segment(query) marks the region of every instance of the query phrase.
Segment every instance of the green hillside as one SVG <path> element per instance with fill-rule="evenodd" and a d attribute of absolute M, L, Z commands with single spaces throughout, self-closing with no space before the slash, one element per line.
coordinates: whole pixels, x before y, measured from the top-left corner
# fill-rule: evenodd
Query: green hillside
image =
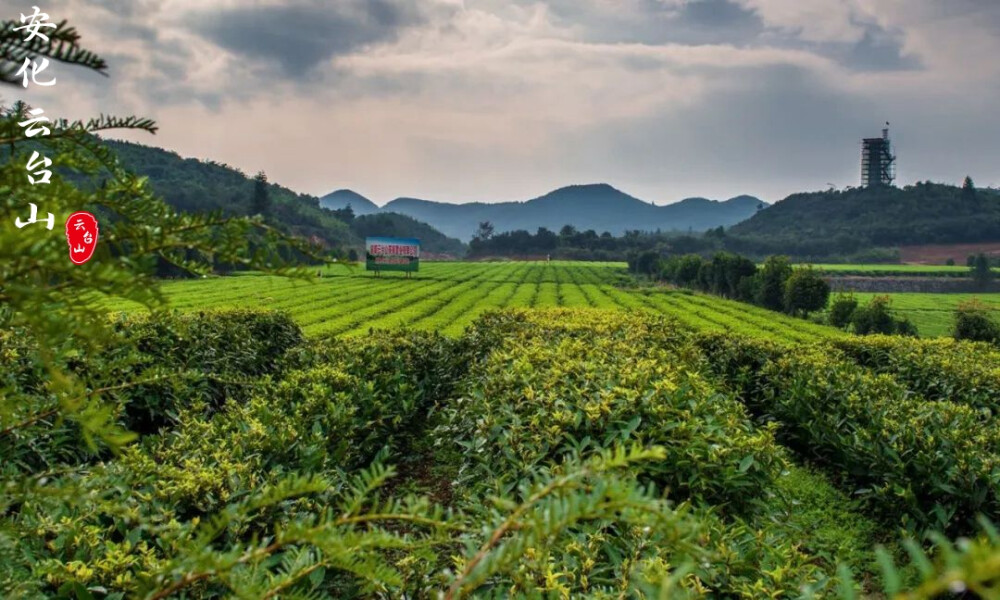
<path fill-rule="evenodd" d="M 987 189 L 967 189 L 927 182 L 901 188 L 852 188 L 847 190 L 794 194 L 726 231 L 740 240 L 733 245 L 757 252 L 783 253 L 799 256 L 825 256 L 855 252 L 865 248 L 909 245 L 988 242 L 1000 240 L 1000 193 Z"/>
<path fill-rule="evenodd" d="M 185 158 L 171 151 L 128 142 L 106 141 L 126 168 L 138 174 L 147 176 L 156 194 L 178 210 L 186 212 L 208 212 L 219 211 L 231 216 L 246 216 L 252 213 L 251 204 L 254 192 L 254 178 L 240 170 L 214 161 Z M 352 248 L 361 251 L 366 235 L 380 235 L 420 238 L 425 250 L 434 253 L 464 255 L 465 247 L 460 241 L 447 237 L 427 224 L 406 216 L 393 214 L 353 217 L 322 207 L 318 198 L 298 193 L 275 183 L 268 183 L 268 189 L 272 204 L 270 219 L 275 224 L 298 236 L 321 239 L 331 249 L 344 252 Z"/>
<path fill-rule="evenodd" d="M 225 214 L 236 216 L 250 215 L 253 187 L 252 176 L 230 166 L 213 161 L 185 158 L 171 151 L 127 142 L 107 141 L 125 167 L 131 171 L 148 177 L 155 193 L 176 209 L 186 212 L 204 212 L 221 211 Z M 303 237 L 317 237 L 333 249 L 344 249 L 358 245 L 362 242 L 346 223 L 336 218 L 332 212 L 321 208 L 317 198 L 295 192 L 272 182 L 268 188 L 273 205 L 272 216 L 274 222 Z"/>

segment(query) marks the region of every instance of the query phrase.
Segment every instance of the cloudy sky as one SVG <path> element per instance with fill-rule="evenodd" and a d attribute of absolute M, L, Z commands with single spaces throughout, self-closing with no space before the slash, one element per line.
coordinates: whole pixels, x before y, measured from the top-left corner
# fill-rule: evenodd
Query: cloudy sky
<path fill-rule="evenodd" d="M 861 137 L 878 135 L 883 122 L 891 120 L 902 184 L 926 179 L 956 183 L 969 173 L 980 186 L 1000 184 L 1000 0 L 46 0 L 42 7 L 55 21 L 67 17 L 83 35 L 86 46 L 104 56 L 111 66 L 109 79 L 54 64 L 55 88 L 31 88 L 23 98 L 63 117 L 133 113 L 157 119 L 160 134 L 128 137 L 189 156 L 214 159 L 253 173 L 263 169 L 273 181 L 315 196 L 347 186 L 382 204 L 401 195 L 453 202 L 524 200 L 566 184 L 605 182 L 659 205 L 695 195 L 722 199 L 747 192 L 773 202 L 792 192 L 858 184 Z M 1 0 L 10 16 L 30 11 L 33 0 Z"/>

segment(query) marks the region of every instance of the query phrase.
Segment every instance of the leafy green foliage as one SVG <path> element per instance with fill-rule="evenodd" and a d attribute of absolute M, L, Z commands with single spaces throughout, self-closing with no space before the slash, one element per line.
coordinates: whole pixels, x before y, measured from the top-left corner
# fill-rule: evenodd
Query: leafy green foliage
<path fill-rule="evenodd" d="M 754 286 L 756 303 L 771 310 L 779 311 L 783 310 L 784 306 L 786 284 L 793 271 L 787 257 L 781 256 L 772 256 L 767 259 L 756 276 L 757 281 Z"/>
<path fill-rule="evenodd" d="M 304 339 L 284 316 L 250 313 L 147 317 L 119 330 L 121 354 L 182 373 L 195 367 L 244 378 L 245 386 L 229 388 L 219 404 L 196 399 L 174 405 L 169 427 L 146 433 L 118 454 L 90 458 L 87 469 L 56 475 L 79 460 L 54 454 L 50 459 L 48 489 L 25 485 L 15 490 L 0 521 L 0 582 L 23 593 L 68 594 L 91 590 L 151 598 L 298 595 L 322 597 L 567 595 L 611 598 L 630 592 L 682 597 L 835 595 L 835 589 L 854 589 L 839 563 L 849 563 L 873 586 L 875 523 L 856 514 L 866 504 L 843 497 L 819 476 L 791 465 L 775 434 L 809 457 L 890 521 L 915 528 L 937 525 L 963 530 L 974 511 L 997 511 L 987 486 L 992 430 L 967 435 L 981 415 L 943 401 L 925 403 L 885 375 L 872 376 L 826 349 L 809 352 L 762 340 L 744 340 L 721 334 L 696 334 L 668 320 L 613 311 L 490 312 L 458 339 L 423 333 L 377 332 L 363 338 Z M 33 394 L 43 374 L 25 353 L 4 350 L 7 378 Z M 430 468 L 408 461 L 410 472 L 384 467 L 385 461 L 407 452 L 418 437 L 426 459 L 447 461 Z M 447 509 L 412 495 L 413 490 L 434 490 Z M 81 501 L 60 502 L 52 486 Z M 782 424 L 759 427 L 747 414 Z"/>
<path fill-rule="evenodd" d="M 889 374 L 914 393 L 927 400 L 955 402 L 994 413 L 1000 412 L 1000 356 L 994 347 L 980 343 L 959 342 L 949 339 L 920 340 L 894 336 L 868 336 L 863 338 L 853 337 L 831 342 L 858 364 L 879 373 Z"/>
<path fill-rule="evenodd" d="M 965 302 L 960 303 L 955 313 L 955 319 L 953 333 L 954 338 L 958 340 L 981 341 L 995 344 L 1000 341 L 1000 327 L 991 315 L 991 311 L 983 304 L 977 300 L 973 299 Z"/>
<path fill-rule="evenodd" d="M 784 309 L 788 313 L 806 315 L 810 312 L 821 310 L 827 306 L 830 293 L 830 285 L 811 268 L 801 268 L 794 271 L 785 284 Z"/>
<path fill-rule="evenodd" d="M 742 353 L 747 364 L 735 369 L 732 358 L 715 370 L 738 387 L 751 410 L 762 418 L 782 422 L 781 439 L 803 454 L 850 480 L 857 494 L 874 502 L 892 523 L 919 531 L 935 528 L 966 532 L 978 513 L 1000 514 L 995 483 L 1000 467 L 1000 439 L 995 428 L 982 426 L 984 415 L 976 409 L 942 400 L 934 402 L 920 398 L 888 375 L 874 375 L 863 368 L 840 359 L 829 347 L 819 347 L 809 351 L 799 350 L 767 357 L 753 343 Z M 731 351 L 720 356 L 734 356 Z"/>
<path fill-rule="evenodd" d="M 0 82 L 21 85 L 21 80 L 15 76 L 26 58 L 36 59 L 42 57 L 68 64 L 84 67 L 105 74 L 108 65 L 102 58 L 80 46 L 80 37 L 74 28 L 69 26 L 66 21 L 58 22 L 54 28 L 45 28 L 41 30 L 48 39 L 36 36 L 27 42 L 24 31 L 14 31 L 23 24 L 15 20 L 4 20 L 0 25 Z"/>
<path fill-rule="evenodd" d="M 570 331 L 561 336 L 553 322 L 565 320 L 558 312 L 539 318 L 520 313 L 524 326 L 547 332 L 542 338 L 525 331 L 519 335 L 507 328 L 502 341 L 472 373 L 473 385 L 464 391 L 467 398 L 449 416 L 445 431 L 462 445 L 471 461 L 466 476 L 485 483 L 495 476 L 497 487 L 523 476 L 523 470 L 554 459 L 574 449 L 602 448 L 618 442 L 662 446 L 666 452 L 664 460 L 649 466 L 644 475 L 679 499 L 700 498 L 716 504 L 745 505 L 781 469 L 782 461 L 769 432 L 752 428 L 738 403 L 714 392 L 702 379 L 672 365 L 683 364 L 683 351 L 663 344 L 636 347 L 630 340 L 637 338 L 651 340 L 674 335 L 654 331 L 677 329 L 671 322 L 631 321 L 622 316 L 593 317 L 603 336 L 583 340 Z"/>
<path fill-rule="evenodd" d="M 853 295 L 847 294 L 838 294 L 833 300 L 830 305 L 828 319 L 830 325 L 839 328 L 844 329 L 850 324 L 854 314 L 858 307 L 858 301 Z"/>
<path fill-rule="evenodd" d="M 973 539 L 961 538 L 954 542 L 937 533 L 930 536 L 935 552 L 929 553 L 912 540 L 906 544 L 911 570 L 917 571 L 920 580 L 913 586 L 905 586 L 898 567 L 886 552 L 881 552 L 880 557 L 884 573 L 885 586 L 887 595 L 898 600 L 929 600 L 945 597 L 961 597 L 996 598 L 996 579 L 1000 570 L 1000 536 L 992 524 L 985 520 L 981 522 L 982 532 Z"/>
<path fill-rule="evenodd" d="M 125 349 L 177 370 L 210 359 L 209 347 L 220 348 L 213 367 L 221 372 L 242 370 L 251 384 L 244 396 L 232 395 L 213 411 L 194 401 L 178 407 L 172 428 L 144 434 L 139 441 L 81 471 L 54 476 L 52 485 L 80 499 L 70 504 L 27 484 L 10 497 L 0 520 L 0 583 L 27 594 L 107 593 L 151 598 L 285 595 L 353 596 L 445 593 L 454 598 L 472 595 L 564 593 L 611 597 L 629 589 L 674 588 L 695 598 L 711 592 L 752 595 L 767 590 L 827 589 L 831 575 L 782 535 L 763 535 L 738 516 L 721 517 L 708 501 L 725 500 L 732 511 L 771 483 L 784 463 L 767 430 L 754 431 L 738 405 L 711 391 L 695 375 L 657 365 L 656 356 L 686 361 L 696 357 L 683 347 L 688 334 L 664 324 L 614 313 L 559 313 L 540 319 L 517 313 L 490 315 L 459 341 L 432 334 L 379 333 L 364 339 L 323 339 L 307 343 L 278 316 L 244 313 L 193 318 L 157 315 L 123 330 Z M 663 381 L 657 396 L 617 401 L 622 419 L 631 405 L 653 411 L 643 422 L 592 444 L 565 440 L 564 447 L 527 465 L 507 464 L 502 473 L 465 473 L 452 483 L 455 508 L 447 511 L 392 488 L 401 475 L 381 463 L 423 430 L 421 422 L 433 413 L 449 424 L 471 408 L 464 395 L 505 349 L 488 346 L 490 339 L 507 338 L 506 351 L 555 339 L 582 344 L 596 334 L 609 351 L 624 351 L 637 336 L 651 344 L 608 365 L 650 367 L 659 373 L 618 378 L 622 392 L 645 381 Z M 460 442 L 450 426 L 428 430 L 435 448 Z M 692 498 L 703 508 L 668 502 L 652 483 L 675 496 Z M 474 456 L 460 455 L 460 472 L 472 467 Z M 697 470 L 717 472 L 719 477 L 690 477 Z M 192 344 L 172 358 L 164 349 Z M 188 334 L 206 339 L 186 342 Z M 275 368 L 257 370 L 273 360 Z"/>

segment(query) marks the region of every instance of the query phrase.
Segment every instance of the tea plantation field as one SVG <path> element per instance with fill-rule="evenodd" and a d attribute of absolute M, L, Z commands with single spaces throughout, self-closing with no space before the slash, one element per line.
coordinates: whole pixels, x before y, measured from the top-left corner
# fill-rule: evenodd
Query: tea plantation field
<path fill-rule="evenodd" d="M 911 320 L 916 326 L 921 337 L 951 337 L 954 326 L 955 314 L 959 304 L 975 299 L 994 311 L 1000 319 L 1000 294 L 993 293 L 973 294 L 898 293 L 887 294 L 891 300 L 891 311 L 899 316 L 904 316 Z M 867 293 L 855 293 L 854 296 L 862 303 L 866 303 L 873 297 L 881 294 Z"/>
<path fill-rule="evenodd" d="M 517 263 L 425 263 L 411 280 L 395 273 L 376 278 L 362 268 L 326 267 L 321 277 L 306 281 L 256 274 L 243 274 L 230 277 L 172 282 L 164 286 L 169 307 L 182 311 L 234 308 L 263 308 L 288 312 L 306 335 L 334 334 L 351 336 L 367 333 L 371 328 L 390 329 L 402 326 L 457 336 L 482 313 L 497 308 L 599 308 L 672 316 L 687 326 L 706 331 L 731 331 L 788 342 L 799 342 L 842 336 L 839 331 L 758 308 L 705 295 L 660 289 L 627 287 L 632 283 L 624 264 L 573 262 L 525 262 Z M 104 305 L 111 311 L 140 311 L 143 306 L 109 299 Z"/>
<path fill-rule="evenodd" d="M 0 494 L 0 597 L 113 599 L 332 598 L 858 599 L 926 600 L 998 597 L 1000 536 L 987 522 L 1000 522 L 1000 352 L 984 344 L 892 337 L 823 337 L 815 332 L 757 322 L 757 315 L 693 296 L 619 291 L 608 267 L 440 265 L 439 274 L 456 267 L 461 277 L 410 281 L 411 293 L 358 277 L 330 277 L 368 290 L 369 298 L 401 314 L 427 286 L 469 294 L 473 313 L 485 305 L 464 285 L 507 286 L 509 296 L 589 299 L 617 309 L 506 310 L 482 315 L 456 337 L 421 331 L 382 331 L 366 336 L 305 336 L 288 314 L 246 310 L 129 316 L 116 320 L 107 345 L 71 357 L 66 365 L 86 389 L 103 391 L 103 411 L 136 437 L 119 452 L 96 452 L 74 421 L 47 418 L 52 409 L 31 339 L 13 332 L 0 334 L 4 389 L 24 409 L 0 417 L 1 467 L 26 481 Z M 190 300 L 221 282 L 178 284 Z M 273 286 L 292 302 L 311 288 Z M 344 311 L 329 313 L 350 333 L 356 318 Z M 684 313 L 693 308 L 692 326 L 658 313 Z M 719 332 L 738 323 L 760 336 Z M 445 331 L 465 316 L 457 310 L 441 321 Z M 44 480 L 75 500 L 60 503 Z M 813 336 L 816 340 L 793 344 L 776 341 Z"/>

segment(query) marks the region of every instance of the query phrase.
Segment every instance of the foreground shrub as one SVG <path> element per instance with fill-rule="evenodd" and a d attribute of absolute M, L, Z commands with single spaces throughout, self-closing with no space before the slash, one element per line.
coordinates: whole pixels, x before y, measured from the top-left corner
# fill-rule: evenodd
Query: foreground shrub
<path fill-rule="evenodd" d="M 868 374 L 864 369 L 830 357 L 828 352 L 797 352 L 778 359 L 764 368 L 758 404 L 766 417 L 782 422 L 781 437 L 805 456 L 821 462 L 834 474 L 840 473 L 855 485 L 857 494 L 871 498 L 886 516 L 903 527 L 919 531 L 938 529 L 961 533 L 969 531 L 977 515 L 1000 516 L 1000 432 L 994 427 L 982 427 L 981 415 L 972 408 L 943 401 L 929 402 L 916 398 L 889 376 Z"/>
<path fill-rule="evenodd" d="M 938 534 L 928 536 L 933 544 L 931 553 L 925 550 L 912 540 L 906 543 L 912 569 L 919 574 L 920 580 L 914 585 L 904 587 L 900 571 L 890 556 L 883 551 L 881 559 L 883 565 L 886 596 L 899 600 L 936 600 L 940 598 L 964 597 L 989 599 L 997 597 L 997 579 L 1000 574 L 1000 535 L 990 522 L 981 520 L 982 532 L 973 539 L 965 538 L 952 541 Z"/>
<path fill-rule="evenodd" d="M 714 377 L 716 384 L 736 394 L 753 412 L 760 408 L 753 404 L 759 393 L 759 387 L 762 383 L 760 376 L 761 370 L 770 362 L 782 356 L 789 351 L 787 347 L 772 341 L 749 337 L 713 332 L 715 333 L 700 333 L 693 337 L 693 346 L 706 357 L 705 368 Z"/>
<path fill-rule="evenodd" d="M 830 343 L 859 364 L 874 371 L 891 375 L 913 393 L 927 400 L 949 401 L 988 411 L 986 416 L 1000 412 L 1000 355 L 993 346 L 952 340 L 947 338 L 922 340 L 892 336 L 868 336 L 863 338 L 853 337 L 834 341 Z"/>
<path fill-rule="evenodd" d="M 611 314 L 596 316 L 595 329 L 610 331 L 612 336 L 574 336 L 590 318 L 560 319 L 549 329 L 550 314 L 531 320 L 522 315 L 522 334 L 508 332 L 502 345 L 473 367 L 462 397 L 450 406 L 438 437 L 457 440 L 467 457 L 466 479 L 502 487 L 518 480 L 535 466 L 548 464 L 572 450 L 601 449 L 618 442 L 661 445 L 668 453 L 664 462 L 646 466 L 643 474 L 673 497 L 745 507 L 782 468 L 783 460 L 770 432 L 753 427 L 739 401 L 717 392 L 689 366 L 686 355 L 694 356 L 689 345 L 647 344 L 627 333 L 650 325 L 641 319 Z M 671 335 L 658 331 L 653 338 L 669 339 Z M 502 320 L 504 328 L 520 327 Z"/>
<path fill-rule="evenodd" d="M 254 310 L 239 310 L 147 316 L 122 317 L 113 324 L 117 340 L 95 357 L 84 360 L 74 369 L 95 387 L 113 386 L 116 381 L 133 379 L 144 382 L 121 390 L 108 390 L 108 397 L 115 399 L 122 408 L 123 426 L 139 433 L 151 433 L 172 422 L 181 410 L 200 403 L 211 411 L 227 399 L 248 398 L 253 386 L 251 381 L 264 375 L 280 373 L 286 353 L 303 342 L 301 331 L 288 314 Z M 100 373 L 102 379 L 95 381 L 93 373 Z"/>
<path fill-rule="evenodd" d="M 170 423 L 111 456 L 80 469 L 49 453 L 50 464 L 0 496 L 0 594 L 16 597 L 386 597 L 524 597 L 831 598 L 850 581 L 831 576 L 837 558 L 868 557 L 856 550 L 865 530 L 796 533 L 806 526 L 824 527 L 854 514 L 849 509 L 816 521 L 790 511 L 811 514 L 843 499 L 793 467 L 786 476 L 785 452 L 773 442 L 777 430 L 803 454 L 854 484 L 858 492 L 900 523 L 954 523 L 962 530 L 974 512 L 996 513 L 996 436 L 969 407 L 919 400 L 888 376 L 874 376 L 825 347 L 815 351 L 731 337 L 694 335 L 668 320 L 594 311 L 513 312 L 488 315 L 458 341 L 420 333 L 375 333 L 368 338 L 293 344 L 269 370 L 258 373 L 217 403 L 180 403 Z M 426 488 L 423 471 L 397 472 L 381 464 L 410 450 L 415 436 L 459 464 L 447 511 L 407 492 Z M 17 369 L 5 377 L 27 393 L 45 393 L 33 383 L 46 379 L 34 361 L 18 359 L 21 339 L 0 337 L 0 349 Z M 989 563 L 984 560 L 957 576 L 982 589 Z M 957 577 L 942 571 L 924 582 L 953 587 Z M 778 426 L 754 427 L 746 408 Z M 8 478 L 24 465 L 5 460 L 0 468 Z M 233 372 L 251 368 L 219 358 Z"/>
<path fill-rule="evenodd" d="M 407 539 L 380 529 L 366 530 L 365 511 L 388 512 L 392 517 L 370 517 L 374 521 L 419 521 L 444 530 L 434 513 L 424 504 L 406 499 L 383 508 L 368 493 L 392 476 L 377 469 L 369 474 L 359 471 L 390 445 L 396 433 L 408 426 L 420 403 L 381 391 L 378 382 L 361 379 L 327 365 L 292 372 L 248 401 L 232 401 L 208 417 L 197 411 L 181 413 L 178 426 L 167 436 L 154 436 L 126 449 L 121 459 L 98 468 L 82 482 L 87 502 L 63 517 L 48 514 L 44 499 L 24 504 L 15 516 L 18 527 L 43 532 L 43 538 L 68 541 L 34 551 L 49 557 L 36 568 L 56 588 L 68 583 L 129 591 L 168 583 L 177 569 L 204 573 L 208 579 L 219 565 L 233 567 L 225 552 L 205 554 L 199 543 L 260 553 L 251 563 L 261 562 L 278 551 L 255 546 L 258 533 L 289 537 L 288 545 L 301 546 L 299 560 L 343 568 L 361 579 L 396 581 L 378 569 L 369 573 L 375 554 L 411 548 L 418 557 L 422 551 Z M 218 581 L 233 589 L 260 582 Z M 197 593 L 196 597 L 214 597 L 214 585 Z M 101 533 L 109 524 L 118 534 L 106 536 Z M 127 536 L 128 546 L 122 547 L 119 535 Z M 333 514 L 325 511 L 340 506 Z"/>
<path fill-rule="evenodd" d="M 261 376 L 281 373 L 286 352 L 303 341 L 300 331 L 287 315 L 262 311 L 237 311 L 184 315 L 174 314 L 122 317 L 115 321 L 106 343 L 98 348 L 83 347 L 71 353 L 64 364 L 44 366 L 41 357 L 54 350 L 40 347 L 31 336 L 12 330 L 0 334 L 0 368 L 4 372 L 1 390 L 13 411 L 0 415 L 0 457 L 9 464 L 27 471 L 49 468 L 56 464 L 79 464 L 99 457 L 87 432 L 89 420 L 116 422 L 124 432 L 116 438 L 119 443 L 175 425 L 182 412 L 211 414 L 227 399 L 246 400 L 259 386 Z M 98 395 L 102 400 L 101 405 L 71 421 L 52 418 L 67 404 L 81 404 Z M 53 375 L 62 369 L 74 376 L 83 388 L 66 398 L 66 378 Z"/>
<path fill-rule="evenodd" d="M 376 331 L 363 338 L 324 338 L 303 346 L 292 361 L 298 368 L 325 365 L 333 366 L 372 383 L 380 394 L 393 396 L 398 403 L 414 402 L 419 405 L 411 408 L 423 410 L 451 394 L 459 379 L 464 375 L 468 365 L 464 344 L 435 332 L 407 331 Z"/>

